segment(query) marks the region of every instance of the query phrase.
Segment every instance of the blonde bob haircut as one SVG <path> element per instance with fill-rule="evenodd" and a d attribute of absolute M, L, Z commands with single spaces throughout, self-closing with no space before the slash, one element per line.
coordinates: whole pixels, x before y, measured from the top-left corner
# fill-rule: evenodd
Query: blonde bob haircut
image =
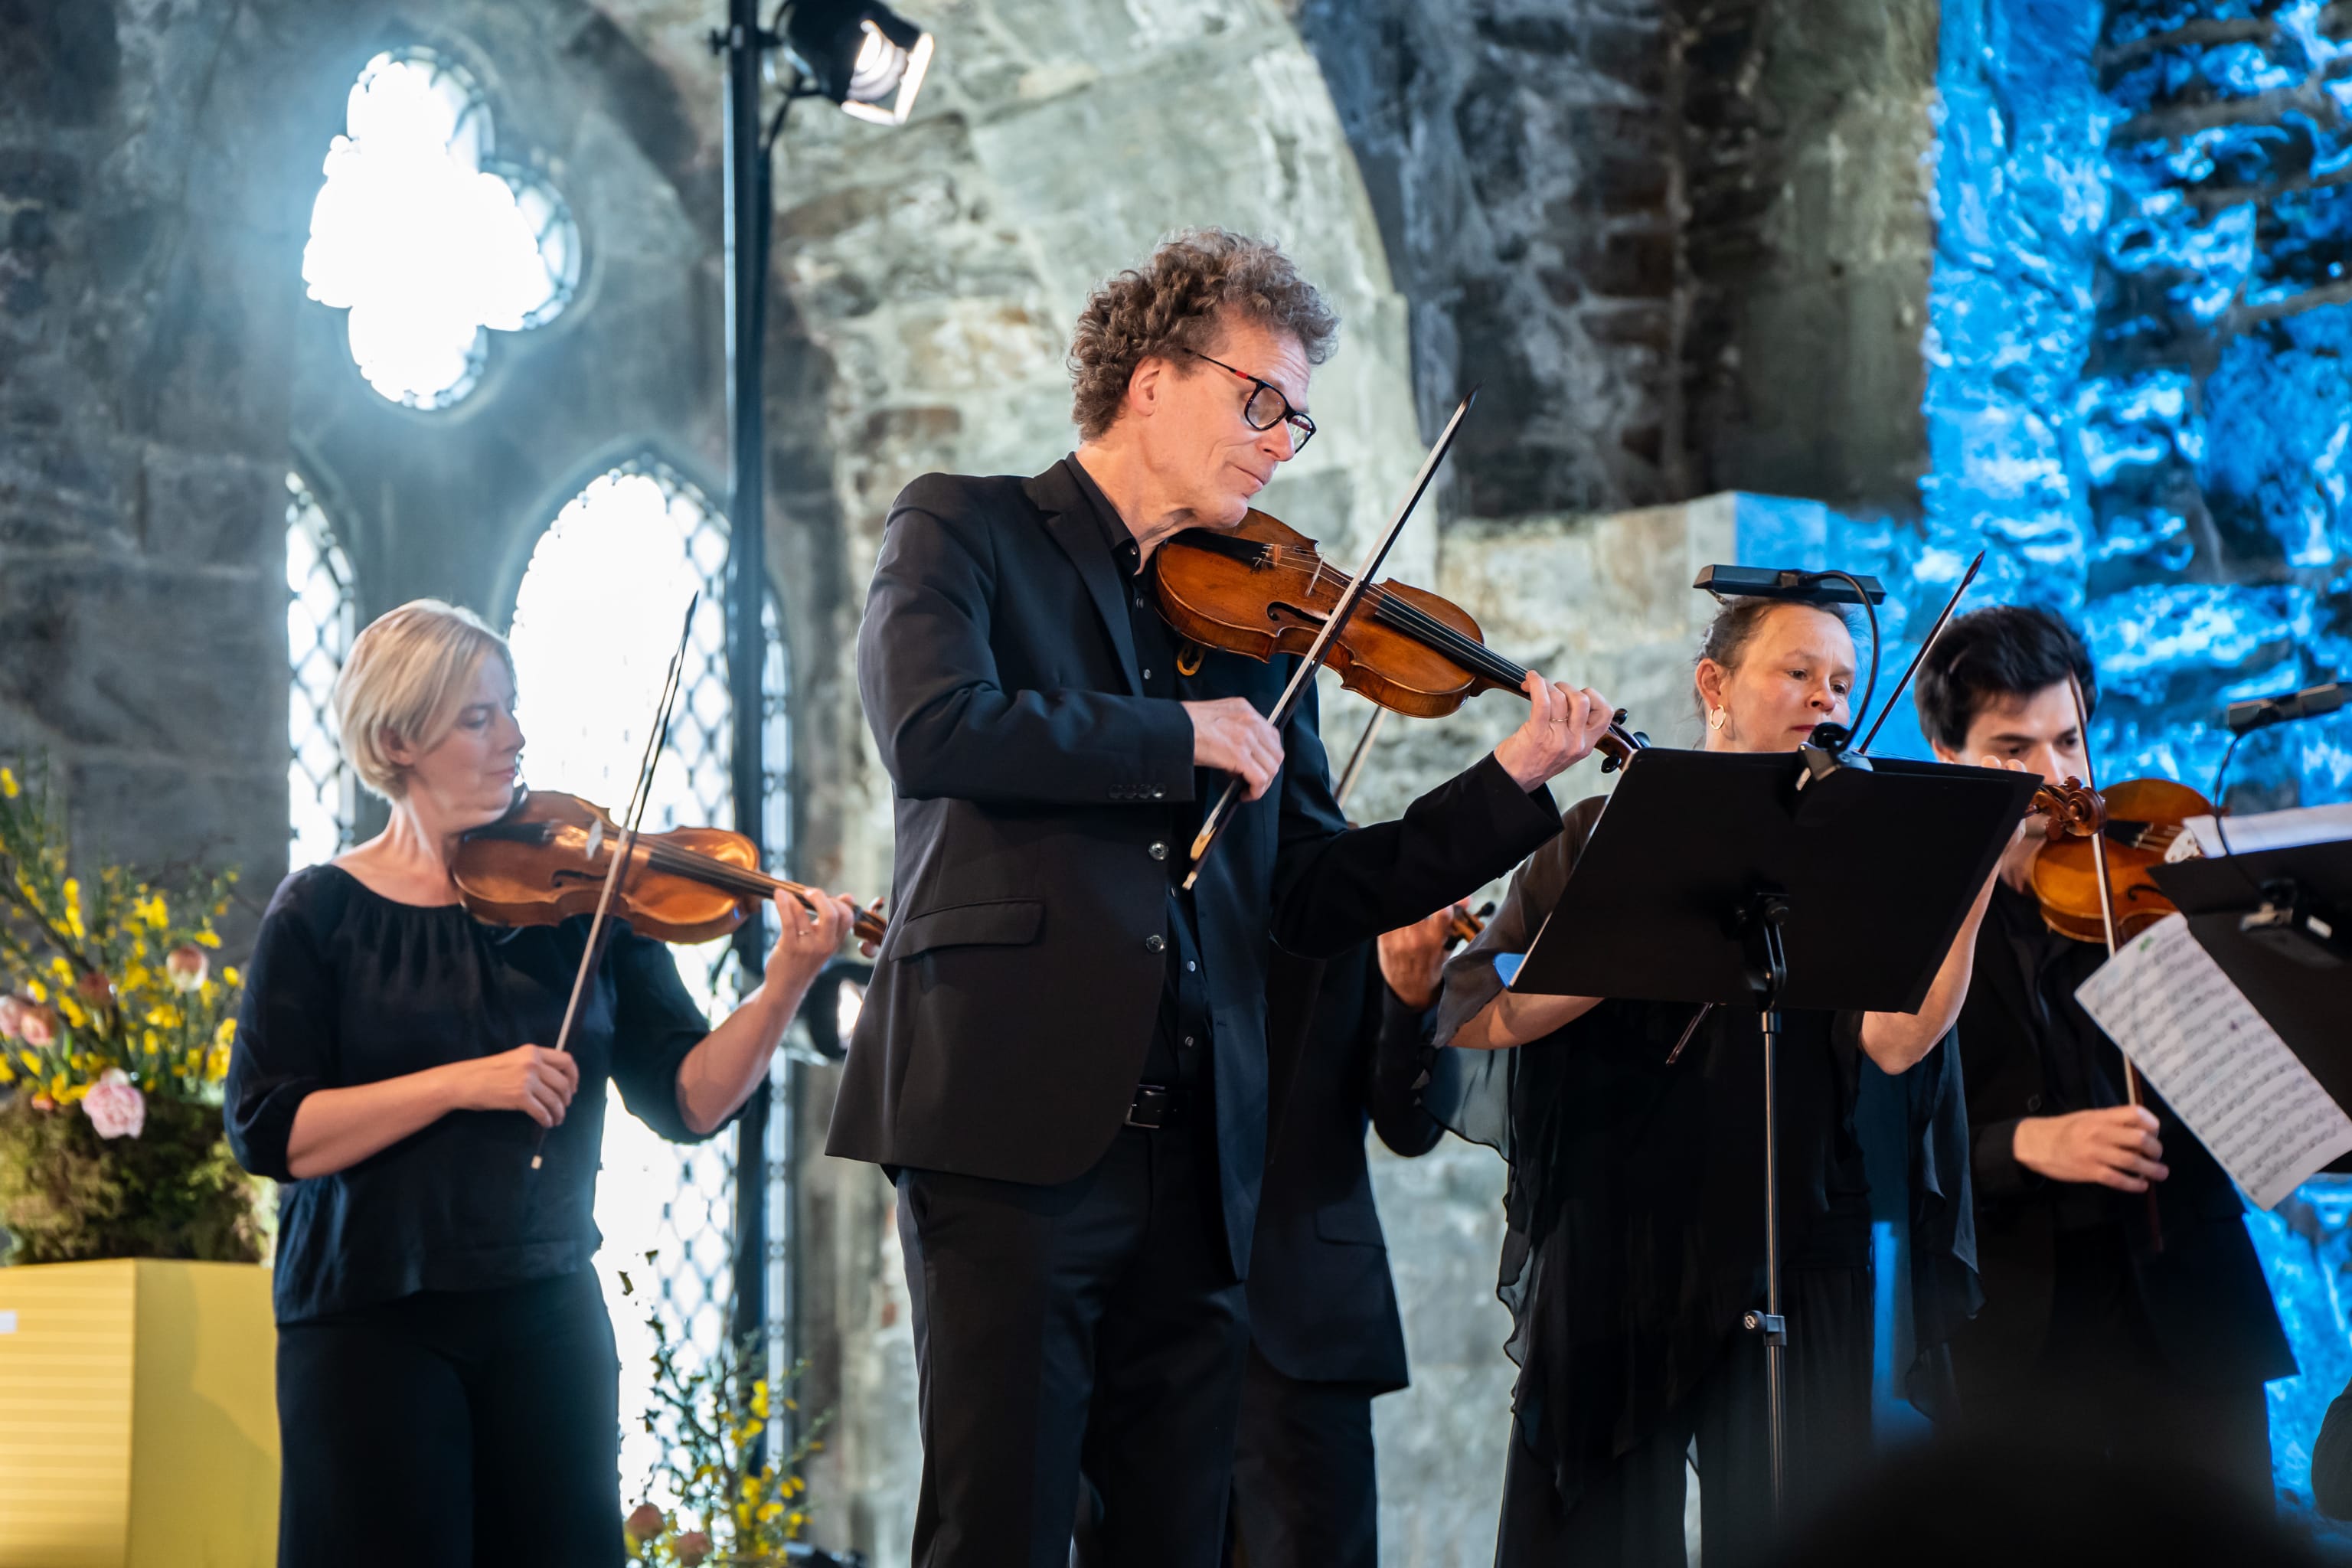
<path fill-rule="evenodd" d="M 471 611 L 435 599 L 417 599 L 385 614 L 360 633 L 338 676 L 332 694 L 341 752 L 367 789 L 390 801 L 404 795 L 404 770 L 387 755 L 386 742 L 394 739 L 412 751 L 428 750 L 449 733 L 483 659 L 495 653 L 513 676 L 513 660 L 507 643 Z"/>

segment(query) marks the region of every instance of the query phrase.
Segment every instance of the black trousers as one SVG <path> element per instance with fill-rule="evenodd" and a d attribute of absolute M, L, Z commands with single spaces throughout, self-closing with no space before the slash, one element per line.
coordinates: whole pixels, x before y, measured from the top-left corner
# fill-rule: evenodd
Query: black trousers
<path fill-rule="evenodd" d="M 1706 1568 L 1737 1568 L 1769 1552 L 1773 1536 L 1765 1359 L 1761 1340 L 1742 1332 L 1706 1377 L 1654 1433 L 1590 1479 L 1573 1508 L 1563 1508 L 1549 1462 L 1534 1452 L 1515 1426 L 1507 1465 L 1496 1568 L 1685 1568 L 1685 1458 L 1695 1446 L 1700 1489 L 1702 1553 Z M 1870 1459 L 1870 1401 L 1874 1326 L 1872 1276 L 1868 1268 L 1791 1269 L 1783 1274 L 1783 1304 L 1790 1341 L 1786 1353 L 1787 1514 L 1797 1517 L 1852 1478 Z"/>
<path fill-rule="evenodd" d="M 2097 1457 L 2118 1464 L 2201 1472 L 2266 1512 L 2276 1506 L 2266 1390 L 2259 1380 L 2217 1386 L 2187 1378 L 2163 1356 L 2142 1307 L 2119 1226 L 2064 1233 L 2055 1251 L 2050 1326 L 2040 1353 L 2025 1357 L 1998 1353 L 1987 1342 L 1964 1332 L 1953 1344 L 1953 1368 L 1965 1426 L 2029 1447 Z"/>
<path fill-rule="evenodd" d="M 1219 1558 L 1247 1335 L 1245 1297 L 1227 1261 L 1206 1129 L 1122 1130 L 1097 1166 L 1073 1181 L 1044 1187 L 910 1169 L 898 1173 L 898 1219 L 914 1313 L 924 1454 L 911 1559 L 918 1568 L 1066 1568 L 1083 1472 L 1099 1503 L 1099 1562 L 1123 1568 L 1213 1568 Z"/>
<path fill-rule="evenodd" d="M 611 1325 L 594 1273 L 583 1272 L 488 1291 L 422 1293 L 376 1307 L 279 1328 L 276 1384 L 281 1438 L 280 1568 L 578 1568 L 624 1560 L 618 1473 L 618 1366 Z"/>
<path fill-rule="evenodd" d="M 1377 1568 L 1377 1492 L 1371 1414 L 1375 1385 L 1360 1382 L 1313 1383 L 1283 1375 L 1253 1348 L 1247 1358 L 1232 1487 L 1232 1561 L 1241 1568 Z"/>

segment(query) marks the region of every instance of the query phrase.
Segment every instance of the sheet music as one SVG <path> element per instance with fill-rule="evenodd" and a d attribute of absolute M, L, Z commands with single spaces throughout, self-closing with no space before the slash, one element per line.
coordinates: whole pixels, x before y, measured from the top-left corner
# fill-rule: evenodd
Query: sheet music
<path fill-rule="evenodd" d="M 2185 918 L 2176 913 L 2133 939 L 2076 991 L 2077 999 L 2256 1205 L 2269 1210 L 2330 1162 L 2352 1149 L 2352 1121 L 2192 935 Z"/>
<path fill-rule="evenodd" d="M 2187 835 L 2208 858 L 2352 839 L 2352 803 L 2310 807 L 2298 807 L 2245 816 L 2231 816 L 2225 827 L 2219 827 L 2211 816 L 2189 816 L 2184 823 Z"/>

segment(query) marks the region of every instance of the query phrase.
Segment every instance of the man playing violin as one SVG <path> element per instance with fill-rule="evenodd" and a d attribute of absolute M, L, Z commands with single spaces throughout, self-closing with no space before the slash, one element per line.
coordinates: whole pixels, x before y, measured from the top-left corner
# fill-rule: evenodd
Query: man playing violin
<path fill-rule="evenodd" d="M 2028 885 L 2046 829 L 2039 817 L 2002 860 L 1958 1031 L 1971 1134 L 1983 1310 L 1951 1342 L 1962 1415 L 2022 1435 L 2201 1468 L 2268 1504 L 2273 1488 L 2264 1381 L 2296 1373 L 2242 1219 L 2242 1203 L 2218 1164 L 2159 1101 L 2126 1104 L 2120 1058 L 2075 1001 L 2074 989 L 2106 958 L 2104 944 L 2074 942 L 2052 931 Z M 1916 700 L 1923 730 L 1941 761 L 2021 766 L 2051 781 L 2086 776 L 2084 741 L 2068 678 L 2080 681 L 2087 711 L 2096 700 L 2095 676 L 2083 641 L 2057 616 L 2038 608 L 2002 605 L 1956 618 L 1918 668 Z"/>
<path fill-rule="evenodd" d="M 1102 1500 L 1105 1559 L 1127 1568 L 1213 1564 L 1219 1552 L 1247 1333 L 1244 1290 L 1267 1134 L 1266 970 L 1270 942 L 1312 957 L 1337 953 L 1470 891 L 1557 832 L 1547 781 L 1591 752 L 1611 718 L 1606 700 L 1530 677 L 1528 721 L 1476 764 L 1389 823 L 1349 831 L 1333 801 L 1311 700 L 1279 731 L 1267 722 L 1291 664 L 1178 646 L 1152 605 L 1152 554 L 1182 529 L 1236 527 L 1254 496 L 1313 433 L 1307 385 L 1338 326 L 1318 294 L 1273 247 L 1213 229 L 1183 234 L 1097 290 L 1081 313 L 1071 353 L 1079 449 L 1034 479 L 922 476 L 893 505 L 858 641 L 860 698 L 897 796 L 893 919 L 848 1055 L 828 1152 L 881 1164 L 894 1178 L 917 1335 L 925 1453 L 912 1555 L 922 1565 L 1065 1563 L 1092 1403 L 1087 1478 Z M 1186 892 L 1187 845 L 1228 774 L 1248 795 Z"/>

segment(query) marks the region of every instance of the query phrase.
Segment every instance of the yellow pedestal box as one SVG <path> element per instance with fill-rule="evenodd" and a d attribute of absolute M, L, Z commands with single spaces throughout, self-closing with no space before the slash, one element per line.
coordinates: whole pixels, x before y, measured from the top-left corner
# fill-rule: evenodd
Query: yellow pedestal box
<path fill-rule="evenodd" d="M 266 1267 L 147 1259 L 0 1268 L 0 1568 L 273 1568 L 279 1481 L 269 1274 Z"/>

